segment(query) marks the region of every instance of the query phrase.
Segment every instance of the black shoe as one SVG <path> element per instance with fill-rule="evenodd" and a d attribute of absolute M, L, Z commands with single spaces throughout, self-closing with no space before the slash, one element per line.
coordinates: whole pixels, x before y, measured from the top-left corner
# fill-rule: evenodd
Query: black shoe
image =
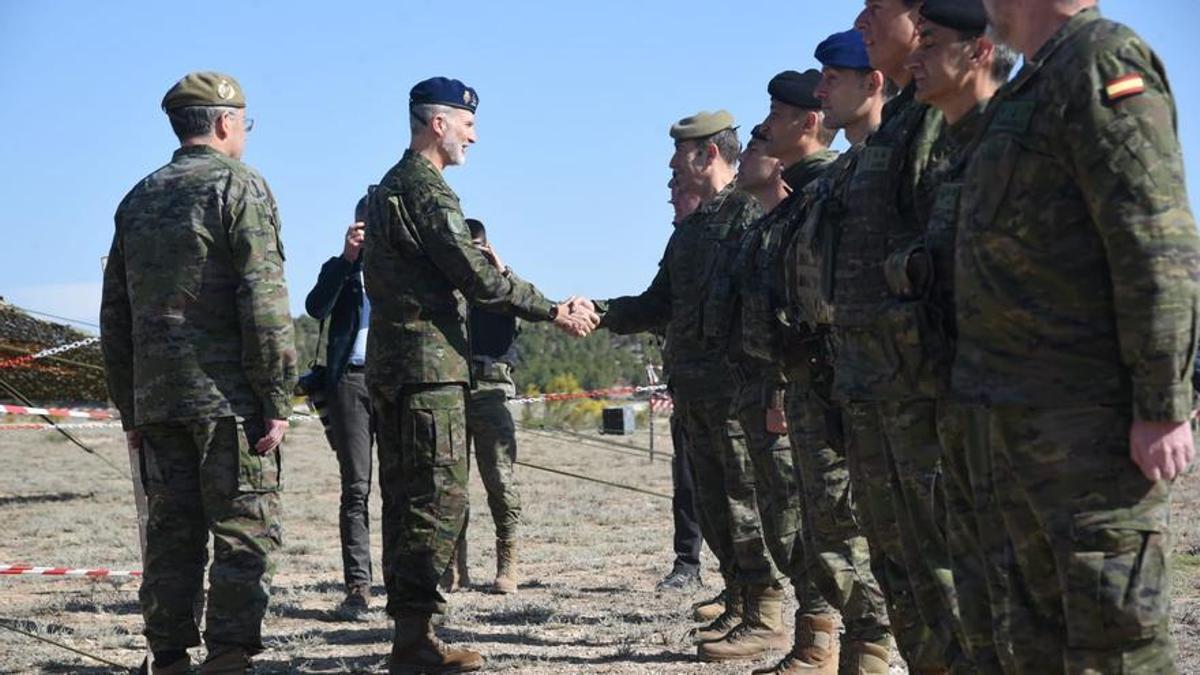
<path fill-rule="evenodd" d="M 672 571 L 655 586 L 657 591 L 677 592 L 690 590 L 703 585 L 698 567 L 676 563 Z"/>

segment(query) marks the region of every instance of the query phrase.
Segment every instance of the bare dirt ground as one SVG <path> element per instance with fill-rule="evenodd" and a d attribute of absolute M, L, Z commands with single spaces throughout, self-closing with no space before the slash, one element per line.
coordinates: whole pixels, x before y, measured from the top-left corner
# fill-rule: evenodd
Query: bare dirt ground
<path fill-rule="evenodd" d="M 511 597 L 486 593 L 493 569 L 492 529 L 481 484 L 473 476 L 470 496 L 475 507 L 469 532 L 471 589 L 453 595 L 441 635 L 485 652 L 489 670 L 528 673 L 744 673 L 761 664 L 716 665 L 695 663 L 694 648 L 683 640 L 690 603 L 716 591 L 714 563 L 706 551 L 705 589 L 686 595 L 656 595 L 654 585 L 670 566 L 671 504 L 664 499 L 522 467 L 519 474 L 525 506 L 522 590 Z M 268 649 L 258 658 L 261 673 L 383 672 L 390 639 L 390 624 L 382 611 L 383 591 L 376 561 L 375 608 L 361 621 L 346 621 L 334 610 L 342 596 L 337 524 L 337 465 L 316 424 L 294 426 L 285 453 L 285 542 L 266 626 Z M 0 528 L 0 563 L 138 569 L 137 530 L 129 480 L 55 435 L 39 432 L 0 433 Z M 133 668 L 142 658 L 141 620 L 136 600 L 137 582 L 0 576 L 0 617 L 3 622 Z M 522 432 L 520 455 L 528 462 L 670 494 L 670 463 L 575 437 Z M 1174 624 L 1184 672 L 1200 673 L 1200 481 L 1194 473 L 1178 487 L 1174 514 L 1176 530 Z M 119 670 L 7 630 L 0 630 L 0 673 L 111 673 Z M 119 432 L 79 432 L 102 455 L 123 468 L 128 460 Z M 378 562 L 378 490 L 372 497 L 374 557 Z M 623 441 L 645 445 L 647 436 L 642 432 Z M 658 449 L 669 449 L 669 437 L 658 436 Z"/>

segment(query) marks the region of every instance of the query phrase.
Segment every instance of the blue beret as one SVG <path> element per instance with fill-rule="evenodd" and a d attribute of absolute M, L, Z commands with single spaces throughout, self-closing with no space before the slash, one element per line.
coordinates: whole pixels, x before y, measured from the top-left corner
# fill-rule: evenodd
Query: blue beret
<path fill-rule="evenodd" d="M 432 104 L 449 106 L 475 112 L 479 101 L 478 97 L 474 89 L 467 86 L 458 80 L 442 77 L 433 77 L 418 83 L 410 91 L 410 106 L 426 104 Z"/>
<path fill-rule="evenodd" d="M 928 21 L 949 28 L 981 36 L 987 29 L 987 16 L 982 0 L 925 0 L 920 11 L 922 17 Z"/>
<path fill-rule="evenodd" d="M 828 37 L 817 46 L 814 56 L 825 67 L 859 70 L 872 70 L 866 48 L 861 35 L 858 31 L 853 29 L 844 32 L 836 33 Z"/>

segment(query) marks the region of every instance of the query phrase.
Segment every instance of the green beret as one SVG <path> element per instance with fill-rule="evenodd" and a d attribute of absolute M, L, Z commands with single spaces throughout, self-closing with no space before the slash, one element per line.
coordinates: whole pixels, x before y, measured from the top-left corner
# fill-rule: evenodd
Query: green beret
<path fill-rule="evenodd" d="M 244 94 L 240 85 L 233 77 L 219 73 L 206 71 L 189 73 L 171 87 L 162 100 L 162 109 L 166 111 L 189 106 L 223 106 L 241 108 L 246 106 Z"/>
<path fill-rule="evenodd" d="M 734 128 L 734 118 L 730 113 L 724 110 L 713 112 L 703 111 L 691 116 L 682 119 L 670 127 L 670 136 L 676 140 L 690 140 L 706 138 L 724 130 Z"/>

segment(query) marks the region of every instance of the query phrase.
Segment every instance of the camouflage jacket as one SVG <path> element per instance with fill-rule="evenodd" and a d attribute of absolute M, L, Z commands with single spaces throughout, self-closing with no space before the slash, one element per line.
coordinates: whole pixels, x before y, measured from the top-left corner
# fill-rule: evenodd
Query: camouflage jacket
<path fill-rule="evenodd" d="M 762 214 L 762 208 L 753 196 L 736 189 L 731 182 L 715 196 L 703 204 L 676 227 L 668 243 L 655 278 L 643 293 L 599 302 L 598 308 L 602 313 L 602 326 L 622 335 L 665 327 L 664 370 L 673 393 L 681 400 L 703 400 L 733 395 L 725 358 L 725 340 L 729 327 L 728 316 L 734 299 L 728 273 L 722 266 L 732 263 L 732 253 L 745 229 Z"/>
<path fill-rule="evenodd" d="M 834 396 L 841 400 L 902 400 L 933 396 L 929 364 L 921 344 L 928 320 L 922 314 L 926 308 L 903 286 L 903 275 L 893 275 L 896 259 L 902 260 L 908 250 L 923 238 L 932 198 L 921 182 L 927 177 L 933 146 L 943 122 L 939 112 L 915 101 L 911 85 L 886 105 L 881 126 L 870 136 L 857 159 L 833 247 L 833 333 L 835 349 Z"/>
<path fill-rule="evenodd" d="M 932 206 L 924 239 L 913 247 L 929 257 L 928 282 L 915 289 L 927 301 L 930 323 L 924 347 L 928 358 L 934 362 L 929 374 L 936 378 L 936 392 L 940 397 L 948 394 L 956 328 L 954 322 L 954 249 L 963 173 L 971 151 L 971 144 L 982 128 L 987 101 L 983 101 L 952 125 L 945 123 L 935 144 L 928 176 L 922 185 L 932 196 Z"/>
<path fill-rule="evenodd" d="M 732 268 L 732 276 L 737 289 L 737 304 L 732 315 L 733 326 L 728 348 L 729 357 L 736 362 L 752 361 L 777 363 L 783 359 L 788 332 L 784 311 L 786 296 L 782 258 L 784 247 L 803 218 L 808 204 L 802 189 L 818 177 L 837 157 L 837 153 L 825 149 L 790 165 L 784 173 L 784 178 L 793 192 L 768 213 L 753 223 L 743 235 Z"/>
<path fill-rule="evenodd" d="M 1093 9 L 1080 12 L 1053 36 L 992 101 L 989 122 L 966 170 L 956 248 L 956 306 L 959 337 L 953 371 L 954 392 L 970 400 L 1030 406 L 1129 405 L 1136 419 L 1185 421 L 1192 411 L 1191 377 L 1196 341 L 1200 242 L 1186 196 L 1174 103 L 1162 64 L 1146 43 L 1126 27 L 1104 19 Z"/>
<path fill-rule="evenodd" d="M 384 175 L 369 201 L 364 252 L 365 285 L 372 306 L 366 375 L 371 386 L 397 393 L 404 385 L 434 383 L 471 383 L 468 319 L 469 305 L 534 321 L 550 321 L 556 304 L 544 297 L 533 285 L 512 274 L 502 275 L 471 242 L 457 196 L 437 169 L 420 154 L 409 151 Z"/>
<path fill-rule="evenodd" d="M 262 177 L 241 162 L 202 145 L 177 149 L 170 163 L 141 180 L 122 201 L 115 214 L 115 234 L 105 270 L 101 317 L 102 344 L 109 390 L 126 429 L 145 424 L 228 416 L 286 418 L 292 413 L 291 396 L 297 373 L 292 322 L 283 267 L 284 253 L 279 234 L 280 223 L 274 198 Z"/>

